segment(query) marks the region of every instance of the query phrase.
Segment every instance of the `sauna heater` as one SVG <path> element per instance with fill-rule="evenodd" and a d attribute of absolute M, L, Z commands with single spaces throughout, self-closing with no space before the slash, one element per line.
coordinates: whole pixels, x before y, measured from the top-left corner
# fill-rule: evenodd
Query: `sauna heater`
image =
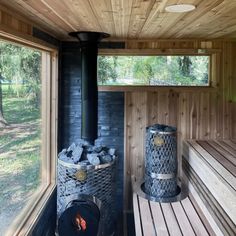
<path fill-rule="evenodd" d="M 97 70 L 97 62 L 98 44 L 100 40 L 109 36 L 107 33 L 95 32 L 79 31 L 81 32 L 73 32 L 68 35 L 75 37 L 79 40 L 81 57 L 81 113 L 82 117 L 81 130 L 81 135 L 82 141 L 76 144 L 72 144 L 68 149 L 64 149 L 59 155 L 58 164 L 58 177 L 57 205 L 58 225 L 57 229 L 59 236 L 77 235 L 96 236 L 108 236 L 113 235 L 115 218 L 115 204 L 114 200 L 115 196 L 115 172 L 116 158 L 114 150 L 99 146 L 95 141 L 97 137 L 98 107 Z"/>
<path fill-rule="evenodd" d="M 152 197 L 157 198 L 170 198 L 176 196 L 178 192 L 177 177 L 177 172 L 178 168 L 177 163 L 177 153 L 176 132 L 176 128 L 166 125 L 156 124 L 146 128 L 146 137 L 145 170 L 145 176 L 144 191 Z"/>

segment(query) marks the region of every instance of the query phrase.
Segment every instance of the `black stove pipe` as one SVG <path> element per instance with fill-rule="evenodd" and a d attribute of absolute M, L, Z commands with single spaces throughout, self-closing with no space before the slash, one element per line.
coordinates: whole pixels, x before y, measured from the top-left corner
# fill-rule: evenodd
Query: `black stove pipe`
<path fill-rule="evenodd" d="M 81 77 L 82 109 L 81 138 L 87 141 L 92 144 L 94 143 L 95 139 L 97 139 L 97 135 L 98 111 L 98 100 L 97 77 L 97 64 L 98 44 L 102 39 L 110 36 L 109 34 L 101 32 L 77 31 L 79 32 L 73 32 L 69 33 L 70 36 L 78 38 L 80 42 L 81 54 Z"/>

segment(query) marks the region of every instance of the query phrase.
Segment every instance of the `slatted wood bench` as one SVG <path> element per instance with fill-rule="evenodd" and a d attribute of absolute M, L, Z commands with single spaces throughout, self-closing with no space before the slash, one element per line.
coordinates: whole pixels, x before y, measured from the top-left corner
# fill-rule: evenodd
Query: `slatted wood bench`
<path fill-rule="evenodd" d="M 133 193 L 133 205 L 135 224 L 136 236 L 168 235 L 218 235 L 236 235 L 235 221 L 236 213 L 236 162 L 236 144 L 232 141 L 215 141 L 211 140 L 207 141 L 192 141 L 183 142 L 183 172 L 182 181 L 189 187 L 189 196 L 181 201 L 172 203 L 163 203 L 151 202 Z"/>
<path fill-rule="evenodd" d="M 182 160 L 185 180 L 191 184 L 198 195 L 223 233 L 225 235 L 236 235 L 236 144 L 232 141 L 226 140 L 218 141 L 214 140 L 202 141 L 200 140 L 196 141 L 192 140 L 183 142 L 183 158 Z"/>
<path fill-rule="evenodd" d="M 141 197 L 134 193 L 133 196 L 133 208 L 134 212 L 135 224 L 136 236 L 166 236 L 170 235 L 176 236 L 183 235 L 189 236 L 200 235 L 198 236 L 216 235 L 216 234 L 206 219 L 204 215 L 200 211 L 196 209 L 190 197 L 188 197 L 183 200 L 179 202 L 169 203 L 160 203 L 149 201 Z"/>

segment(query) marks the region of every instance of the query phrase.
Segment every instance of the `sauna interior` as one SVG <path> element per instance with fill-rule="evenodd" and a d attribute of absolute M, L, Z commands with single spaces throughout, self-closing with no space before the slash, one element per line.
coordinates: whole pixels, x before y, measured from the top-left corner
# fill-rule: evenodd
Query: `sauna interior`
<path fill-rule="evenodd" d="M 236 235 L 236 10 L 236 1 L 232 0 L 0 0 L 0 235 L 65 236 L 81 235 L 98 236 L 175 236 Z M 146 127 L 160 124 L 177 128 L 175 157 L 178 162 L 177 180 L 181 187 L 180 198 L 168 201 L 148 197 L 140 187 L 147 172 L 145 161 L 147 154 Z M 87 169 L 79 168 L 75 156 L 75 152 L 83 159 L 85 151 L 88 159 L 83 160 Z M 79 185 L 87 191 L 86 200 L 71 199 L 73 194 L 80 197 Z M 73 215 L 72 209 L 83 209 L 87 203 L 86 216 Z M 153 181 L 160 181 L 163 175 L 154 174 Z M 75 145 L 82 138 L 90 144 L 81 144 Z M 164 141 L 155 144 L 162 147 Z M 104 207 L 99 209 L 97 201 Z"/>

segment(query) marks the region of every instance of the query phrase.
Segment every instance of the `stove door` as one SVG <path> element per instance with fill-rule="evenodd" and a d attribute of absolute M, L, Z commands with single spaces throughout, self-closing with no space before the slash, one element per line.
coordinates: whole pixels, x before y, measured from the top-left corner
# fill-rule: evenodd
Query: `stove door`
<path fill-rule="evenodd" d="M 99 209 L 95 203 L 91 202 L 79 201 L 77 201 L 73 204 L 63 212 L 59 219 L 58 224 L 58 230 L 59 236 L 98 236 L 100 217 L 100 213 Z"/>

